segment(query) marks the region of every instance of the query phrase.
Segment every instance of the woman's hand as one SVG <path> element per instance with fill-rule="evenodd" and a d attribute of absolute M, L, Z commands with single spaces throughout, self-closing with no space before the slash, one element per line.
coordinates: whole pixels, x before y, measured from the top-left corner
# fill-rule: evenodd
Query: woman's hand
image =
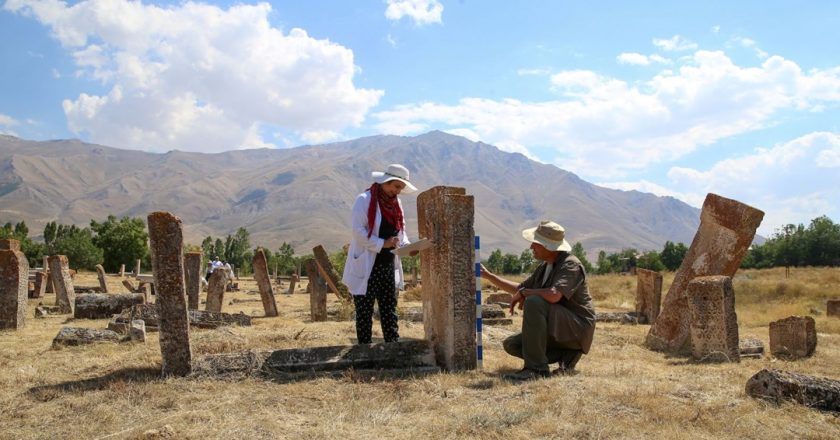
<path fill-rule="evenodd" d="M 385 240 L 385 243 L 383 244 L 383 248 L 388 249 L 394 249 L 398 247 L 400 241 L 398 237 L 395 236 Z"/>

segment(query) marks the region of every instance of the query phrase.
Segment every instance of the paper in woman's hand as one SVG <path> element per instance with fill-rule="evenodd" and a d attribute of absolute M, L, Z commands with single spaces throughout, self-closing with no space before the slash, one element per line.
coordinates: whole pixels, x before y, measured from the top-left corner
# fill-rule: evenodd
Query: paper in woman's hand
<path fill-rule="evenodd" d="M 401 246 L 393 251 L 394 254 L 401 257 L 409 256 L 413 251 L 420 251 L 431 247 L 435 244 L 431 240 L 423 238 L 425 239 L 420 239 L 405 246 Z"/>

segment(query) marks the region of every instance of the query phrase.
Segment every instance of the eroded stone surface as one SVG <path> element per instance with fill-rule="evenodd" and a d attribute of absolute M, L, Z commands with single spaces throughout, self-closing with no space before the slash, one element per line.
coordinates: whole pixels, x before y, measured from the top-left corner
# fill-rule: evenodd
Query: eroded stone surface
<path fill-rule="evenodd" d="M 328 284 L 331 290 L 343 301 L 352 301 L 352 297 L 348 289 L 341 280 L 341 278 L 332 265 L 329 259 L 328 255 L 323 246 L 319 245 L 313 248 L 313 252 L 317 265 L 322 277 Z"/>
<path fill-rule="evenodd" d="M 793 316 L 769 323 L 770 349 L 772 355 L 780 358 L 795 359 L 809 357 L 814 353 L 817 343 L 817 338 L 814 319 L 809 316 Z"/>
<path fill-rule="evenodd" d="M 827 316 L 840 317 L 840 299 L 829 299 L 826 303 Z"/>
<path fill-rule="evenodd" d="M 184 257 L 184 264 L 186 288 L 186 292 L 188 300 L 188 308 L 195 310 L 199 308 L 199 301 L 202 271 L 201 262 L 202 256 L 202 252 L 187 252 Z"/>
<path fill-rule="evenodd" d="M 791 400 L 816 409 L 832 411 L 840 411 L 840 381 L 831 379 L 805 375 L 772 369 L 763 369 L 750 378 L 747 382 L 745 388 L 746 393 L 751 397 L 772 400 L 777 402 L 783 400 Z"/>
<path fill-rule="evenodd" d="M 104 293 L 108 293 L 108 289 L 106 279 L 106 274 L 103 266 L 98 263 L 95 267 L 97 274 L 99 285 L 100 292 Z"/>
<path fill-rule="evenodd" d="M 267 265 L 267 260 L 263 248 L 258 248 L 255 253 L 253 259 L 254 278 L 257 282 L 259 291 L 264 309 L 265 316 L 271 317 L 278 316 L 277 308 L 273 290 L 269 276 Z"/>
<path fill-rule="evenodd" d="M 695 360 L 718 362 L 740 362 L 740 356 L 737 317 L 735 311 L 734 291 L 730 277 L 724 276 L 707 276 L 695 278 L 688 284 L 688 298 L 692 352 L 692 356 Z"/>
<path fill-rule="evenodd" d="M 311 318 L 313 322 L 325 321 L 327 317 L 326 299 L 328 286 L 326 282 L 320 274 L 314 259 L 308 259 L 305 263 L 305 267 L 309 281 L 310 304 Z"/>
<path fill-rule="evenodd" d="M 15 330 L 22 329 L 26 322 L 26 310 L 28 298 L 28 281 L 29 267 L 27 258 L 24 254 L 7 243 L 11 249 L 0 250 L 0 329 L 10 329 Z M 17 240 L 6 240 L 7 242 Z"/>
<path fill-rule="evenodd" d="M 636 269 L 637 280 L 636 309 L 637 318 L 639 324 L 653 324 L 660 313 L 662 286 L 662 274 L 658 272 L 640 268 Z"/>
<path fill-rule="evenodd" d="M 112 315 L 121 313 L 123 310 L 131 308 L 133 305 L 145 303 L 143 295 L 138 293 L 120 294 L 109 294 L 87 293 L 77 295 L 75 299 L 74 314 L 74 318 L 81 319 L 95 319 L 110 318 Z"/>
<path fill-rule="evenodd" d="M 701 223 L 689 249 L 664 300 L 660 314 L 650 329 L 645 342 L 652 349 L 675 353 L 685 352 L 690 345 L 690 332 L 687 291 L 689 282 L 699 276 L 721 275 L 733 277 L 755 235 L 756 230 L 764 216 L 763 212 L 740 202 L 709 193 L 706 198 L 701 213 Z"/>
<path fill-rule="evenodd" d="M 222 270 L 217 270 L 212 273 L 208 282 L 205 310 L 212 312 L 221 312 L 224 299 L 224 294 L 228 279 L 227 274 Z"/>
<path fill-rule="evenodd" d="M 54 255 L 49 257 L 50 276 L 52 281 L 52 285 L 55 291 L 56 297 L 56 304 L 63 313 L 74 314 L 75 292 L 69 267 L 69 263 L 67 257 L 63 255 Z"/>

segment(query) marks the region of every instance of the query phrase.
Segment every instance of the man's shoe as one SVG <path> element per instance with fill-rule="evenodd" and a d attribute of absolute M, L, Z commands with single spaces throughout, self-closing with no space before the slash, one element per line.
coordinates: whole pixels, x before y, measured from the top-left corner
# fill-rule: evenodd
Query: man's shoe
<path fill-rule="evenodd" d="M 557 369 L 552 372 L 552 375 L 571 375 L 576 373 L 575 368 L 582 355 L 582 351 L 578 350 L 567 350 L 562 356 Z"/>
<path fill-rule="evenodd" d="M 513 381 L 525 381 L 549 377 L 550 373 L 547 371 L 536 370 L 528 368 L 524 368 L 514 373 L 503 374 L 503 378 L 506 380 Z"/>

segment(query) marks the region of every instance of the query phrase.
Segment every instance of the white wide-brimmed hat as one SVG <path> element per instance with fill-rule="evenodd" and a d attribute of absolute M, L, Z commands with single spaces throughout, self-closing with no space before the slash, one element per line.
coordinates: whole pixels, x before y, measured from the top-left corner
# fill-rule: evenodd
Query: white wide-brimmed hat
<path fill-rule="evenodd" d="M 375 183 L 382 184 L 392 180 L 398 180 L 404 183 L 406 185 L 402 192 L 409 193 L 416 191 L 417 189 L 409 180 L 409 172 L 407 168 L 399 164 L 389 164 L 385 172 L 379 172 L 375 171 L 371 173 Z"/>
<path fill-rule="evenodd" d="M 522 236 L 529 241 L 540 244 L 550 251 L 571 251 L 571 247 L 565 239 L 565 229 L 560 225 L 554 222 L 548 221 L 541 221 L 538 227 L 526 229 L 522 231 Z"/>

